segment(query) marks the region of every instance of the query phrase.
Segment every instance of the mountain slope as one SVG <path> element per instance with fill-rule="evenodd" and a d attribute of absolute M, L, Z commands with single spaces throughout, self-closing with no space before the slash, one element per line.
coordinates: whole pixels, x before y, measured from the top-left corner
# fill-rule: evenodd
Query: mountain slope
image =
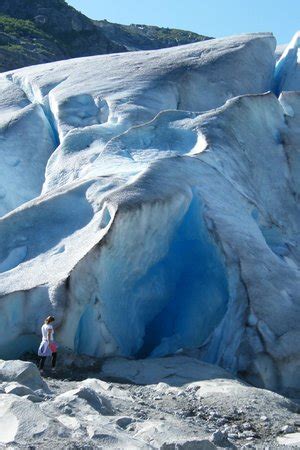
<path fill-rule="evenodd" d="M 177 30 L 161 29 L 157 27 L 126 26 L 115 24 L 111 24 L 105 21 L 93 21 L 69 5 L 63 0 L 2 0 L 0 4 L 0 68 L 1 72 L 25 66 L 71 58 L 128 51 L 132 49 L 151 49 L 183 44 L 207 39 L 194 33 Z"/>
<path fill-rule="evenodd" d="M 71 7 L 64 0 L 3 0 L 0 5 L 0 70 L 4 71 L 29 65 L 81 56 L 85 56 L 125 51 L 124 47 L 110 41 L 99 28 L 94 25 L 92 21 Z"/>
<path fill-rule="evenodd" d="M 94 21 L 95 24 L 99 26 L 106 36 L 106 37 L 118 44 L 126 47 L 129 51 L 138 50 L 149 50 L 177 46 L 209 39 L 208 37 L 192 32 L 169 28 L 162 28 L 157 26 L 141 25 L 136 24 L 124 25 L 108 22 L 106 19 L 101 21 Z"/>
<path fill-rule="evenodd" d="M 32 65 L 50 61 L 54 61 L 57 59 L 64 58 L 64 53 L 57 42 L 49 35 L 41 30 L 32 22 L 28 20 L 21 20 L 6 16 L 0 16 L 0 71 L 4 71 L 28 65 Z"/>

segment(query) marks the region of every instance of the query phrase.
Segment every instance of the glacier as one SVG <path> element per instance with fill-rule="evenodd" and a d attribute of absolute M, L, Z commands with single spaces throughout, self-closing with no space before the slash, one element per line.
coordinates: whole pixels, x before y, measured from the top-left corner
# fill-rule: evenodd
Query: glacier
<path fill-rule="evenodd" d="M 42 319 L 49 314 L 56 316 L 58 342 L 76 353 L 99 357 L 118 356 L 138 358 L 169 355 L 183 349 L 197 349 L 202 360 L 218 364 L 256 385 L 290 394 L 300 391 L 300 321 L 299 228 L 300 108 L 299 37 L 295 37 L 276 63 L 276 41 L 271 33 L 257 33 L 212 40 L 169 49 L 89 57 L 25 68 L 0 75 L 1 120 L 0 145 L 0 358 L 13 358 L 37 347 Z"/>

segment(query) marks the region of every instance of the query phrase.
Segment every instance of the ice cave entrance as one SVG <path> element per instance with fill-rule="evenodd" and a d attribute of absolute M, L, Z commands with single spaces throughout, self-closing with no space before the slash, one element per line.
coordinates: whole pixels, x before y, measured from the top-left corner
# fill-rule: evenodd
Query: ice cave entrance
<path fill-rule="evenodd" d="M 145 333 L 142 347 L 135 356 L 141 357 L 166 355 L 172 353 L 181 348 L 196 348 L 203 344 L 219 323 L 226 312 L 229 295 L 225 267 L 219 250 L 208 232 L 203 219 L 200 200 L 195 196 L 181 224 L 177 229 L 167 254 L 151 271 L 164 271 L 169 287 L 169 298 L 165 300 L 164 305 L 160 311 L 145 327 Z"/>
<path fill-rule="evenodd" d="M 139 358 L 171 354 L 182 348 L 197 348 L 203 344 L 224 317 L 229 297 L 225 265 L 220 250 L 208 231 L 203 217 L 200 197 L 195 193 L 187 211 L 169 236 L 158 220 L 152 218 L 153 212 L 150 208 L 129 232 L 130 237 L 124 235 L 124 227 L 119 233 L 120 241 L 116 240 L 115 245 L 106 250 L 104 246 L 100 264 L 101 282 L 95 297 L 86 307 L 79 322 L 75 338 L 75 350 L 79 353 L 87 353 L 93 356 L 106 356 L 106 351 L 100 350 L 110 345 L 103 333 L 103 324 L 114 339 L 120 355 Z M 160 236 L 165 232 L 168 245 L 165 252 L 161 253 L 161 241 L 153 238 L 147 227 L 150 220 L 155 221 Z M 148 268 L 149 261 L 147 246 L 151 247 L 149 251 L 161 256 Z M 132 256 L 133 248 L 142 253 L 137 259 Z M 135 266 L 134 259 L 147 269 L 140 270 Z M 125 246 L 131 238 L 131 246 Z M 120 242 L 124 248 L 120 251 Z M 136 232 L 137 227 L 143 228 Z"/>

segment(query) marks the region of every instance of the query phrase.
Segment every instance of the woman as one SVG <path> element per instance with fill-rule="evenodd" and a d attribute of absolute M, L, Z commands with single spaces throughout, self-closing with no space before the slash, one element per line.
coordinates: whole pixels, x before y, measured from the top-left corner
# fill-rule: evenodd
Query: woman
<path fill-rule="evenodd" d="M 38 354 L 39 358 L 40 356 L 39 368 L 42 375 L 44 372 L 44 366 L 47 356 L 52 356 L 52 371 L 56 371 L 55 370 L 57 355 L 57 346 L 54 340 L 54 332 L 52 324 L 55 320 L 53 316 L 50 316 L 46 318 L 44 323 L 41 329 L 42 333 L 42 341 L 39 347 Z"/>

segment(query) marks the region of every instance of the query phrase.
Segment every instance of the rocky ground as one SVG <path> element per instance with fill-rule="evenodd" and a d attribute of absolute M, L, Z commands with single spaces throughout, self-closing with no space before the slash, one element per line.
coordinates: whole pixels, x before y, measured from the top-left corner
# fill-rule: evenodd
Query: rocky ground
<path fill-rule="evenodd" d="M 100 448 L 135 449 L 188 450 L 226 448 L 300 448 L 300 408 L 297 403 L 272 392 L 252 387 L 234 378 L 227 372 L 219 367 L 206 364 L 192 357 L 181 355 L 166 358 L 135 361 L 122 359 L 107 360 L 101 366 L 99 361 L 80 358 L 76 361 L 70 354 L 63 357 L 66 366 L 59 368 L 55 374 L 48 368 L 43 381 L 34 363 L 19 361 L 0 361 L 0 442 L 4 448 L 45 449 L 49 448 L 86 449 Z"/>

